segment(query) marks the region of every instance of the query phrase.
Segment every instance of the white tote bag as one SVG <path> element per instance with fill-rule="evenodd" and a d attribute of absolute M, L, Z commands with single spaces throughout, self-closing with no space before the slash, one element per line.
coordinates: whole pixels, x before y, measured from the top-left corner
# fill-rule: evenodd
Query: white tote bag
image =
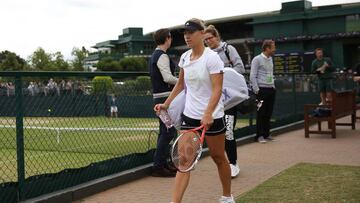
<path fill-rule="evenodd" d="M 236 72 L 234 69 L 230 68 L 224 68 L 224 76 L 223 83 L 222 96 L 221 98 L 223 102 L 224 106 L 224 110 L 227 110 L 237 105 L 243 101 L 249 98 L 248 93 L 248 88 L 244 76 Z"/>
<path fill-rule="evenodd" d="M 222 94 L 221 98 L 224 104 L 224 110 L 227 110 L 237 105 L 243 101 L 249 98 L 248 93 L 248 88 L 244 77 L 231 68 L 224 68 L 224 74 Z M 167 111 L 171 119 L 172 123 L 175 128 L 179 129 L 182 121 L 181 116 L 184 110 L 186 97 L 185 90 L 184 90 L 178 94 L 171 103 Z"/>

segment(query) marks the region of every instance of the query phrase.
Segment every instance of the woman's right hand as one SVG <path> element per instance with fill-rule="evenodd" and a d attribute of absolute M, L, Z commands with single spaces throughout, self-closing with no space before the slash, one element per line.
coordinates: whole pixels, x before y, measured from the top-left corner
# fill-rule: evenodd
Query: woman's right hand
<path fill-rule="evenodd" d="M 154 110 L 155 112 L 159 112 L 161 109 L 166 110 L 168 109 L 168 106 L 164 104 L 157 104 L 154 106 Z"/>

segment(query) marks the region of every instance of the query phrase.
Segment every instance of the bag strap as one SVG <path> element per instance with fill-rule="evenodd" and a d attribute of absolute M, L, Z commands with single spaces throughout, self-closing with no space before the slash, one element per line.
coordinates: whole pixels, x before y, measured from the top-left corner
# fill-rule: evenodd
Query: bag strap
<path fill-rule="evenodd" d="M 234 66 L 230 58 L 228 47 L 228 43 L 225 43 L 225 46 L 223 48 L 225 54 L 229 62 L 229 63 L 231 66 L 232 67 Z M 245 80 L 249 90 L 252 91 L 251 85 L 250 81 L 245 78 Z"/>
<path fill-rule="evenodd" d="M 225 54 L 228 60 L 230 65 L 232 66 L 230 67 L 233 67 L 233 63 L 230 58 L 228 47 L 228 45 L 226 42 L 225 45 L 223 48 Z"/>

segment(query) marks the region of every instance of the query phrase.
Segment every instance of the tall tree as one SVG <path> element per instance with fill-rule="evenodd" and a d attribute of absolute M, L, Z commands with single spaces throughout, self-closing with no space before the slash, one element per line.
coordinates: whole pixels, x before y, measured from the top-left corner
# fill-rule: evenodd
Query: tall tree
<path fill-rule="evenodd" d="M 64 57 L 61 52 L 55 52 L 57 53 L 53 54 L 53 63 L 56 69 L 60 71 L 68 71 L 70 67 L 69 68 L 69 64 L 68 62 L 64 60 Z"/>
<path fill-rule="evenodd" d="M 78 71 L 83 71 L 84 69 L 84 61 L 87 56 L 88 56 L 89 52 L 85 47 L 80 48 L 74 47 L 71 53 L 74 58 L 72 61 L 73 70 Z"/>
<path fill-rule="evenodd" d="M 27 64 L 26 61 L 14 53 L 7 50 L 0 52 L 0 70 L 5 71 L 17 71 L 24 70 L 27 68 Z"/>
<path fill-rule="evenodd" d="M 52 60 L 52 54 L 50 53 L 46 53 L 44 49 L 40 47 L 35 51 L 34 51 L 32 55 L 31 54 L 29 62 L 30 60 L 33 69 L 37 70 L 46 71 L 52 71 L 56 70 L 56 68 Z"/>

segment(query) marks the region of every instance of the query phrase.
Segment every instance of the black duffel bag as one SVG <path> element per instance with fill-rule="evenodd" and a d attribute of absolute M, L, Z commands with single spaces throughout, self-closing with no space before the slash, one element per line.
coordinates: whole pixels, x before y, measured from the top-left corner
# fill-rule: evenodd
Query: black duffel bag
<path fill-rule="evenodd" d="M 327 117 L 331 116 L 331 109 L 329 108 L 323 107 L 319 107 L 315 109 L 314 108 L 313 115 L 315 117 Z"/>
<path fill-rule="evenodd" d="M 237 111 L 241 113 L 242 114 L 248 114 L 257 110 L 258 107 L 257 106 L 258 103 L 256 98 L 256 94 L 250 89 L 248 91 L 249 98 L 246 100 L 237 105 Z"/>

